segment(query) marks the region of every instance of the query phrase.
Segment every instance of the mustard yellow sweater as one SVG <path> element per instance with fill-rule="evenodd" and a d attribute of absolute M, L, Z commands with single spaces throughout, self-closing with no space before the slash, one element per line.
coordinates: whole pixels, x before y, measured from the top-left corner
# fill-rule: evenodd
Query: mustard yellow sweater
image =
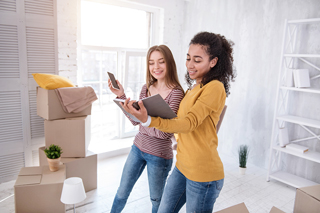
<path fill-rule="evenodd" d="M 226 95 L 224 87 L 220 81 L 215 80 L 208 83 L 204 86 L 201 89 L 199 84 L 190 91 L 188 90 L 179 107 L 177 118 L 173 119 L 162 119 L 158 117 L 152 117 L 150 127 L 154 127 L 164 132 L 174 133 L 178 133 L 177 161 L 176 166 L 189 180 L 200 182 L 208 182 L 223 179 L 224 175 L 223 165 L 217 151 L 218 141 L 216 130 L 216 126 L 219 120 L 219 117 L 225 104 Z"/>

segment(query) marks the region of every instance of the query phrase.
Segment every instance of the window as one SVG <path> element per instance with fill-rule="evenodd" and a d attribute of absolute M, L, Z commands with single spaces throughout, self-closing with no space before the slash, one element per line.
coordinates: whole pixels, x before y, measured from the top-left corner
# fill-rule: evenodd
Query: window
<path fill-rule="evenodd" d="M 158 36 L 152 36 L 159 34 L 156 29 L 159 13 L 156 9 L 130 3 L 110 1 L 93 1 L 81 0 L 81 9 L 79 57 L 79 84 L 84 86 L 89 85 L 93 87 L 99 99 L 93 104 L 92 113 L 92 120 L 91 143 L 98 145 L 114 139 L 129 137 L 135 135 L 139 127 L 132 125 L 113 101 L 115 95 L 108 89 L 108 77 L 107 72 L 112 72 L 124 87 L 127 97 L 134 99 L 138 99 L 142 85 L 145 83 L 146 63 L 146 54 L 149 47 L 154 43 L 158 43 Z M 113 146 L 113 144 L 108 145 Z"/>
<path fill-rule="evenodd" d="M 133 48 L 146 49 L 149 47 L 149 42 L 150 20 L 151 13 L 146 11 L 99 3 L 88 1 L 82 1 L 81 18 L 81 41 L 83 45 L 87 45 L 111 47 Z"/>

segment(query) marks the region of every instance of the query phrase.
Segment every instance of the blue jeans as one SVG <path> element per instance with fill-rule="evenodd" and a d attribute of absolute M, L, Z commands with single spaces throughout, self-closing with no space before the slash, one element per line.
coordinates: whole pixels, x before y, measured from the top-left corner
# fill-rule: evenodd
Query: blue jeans
<path fill-rule="evenodd" d="M 214 204 L 219 195 L 224 183 L 224 179 L 219 180 L 210 182 L 198 182 L 192 181 L 188 179 L 175 167 L 168 179 L 167 184 L 164 190 L 162 201 L 159 208 L 158 213 L 178 213 L 182 206 L 186 203 L 186 213 L 212 213 Z"/>
<path fill-rule="evenodd" d="M 111 213 L 118 213 L 122 211 L 133 188 L 136 182 L 147 164 L 147 168 L 149 187 L 150 197 L 152 204 L 152 213 L 157 213 L 160 203 L 167 177 L 172 165 L 172 159 L 169 160 L 149 154 L 143 152 L 138 148 L 134 144 L 131 150 L 126 161 L 123 171 L 119 188 L 113 202 Z"/>

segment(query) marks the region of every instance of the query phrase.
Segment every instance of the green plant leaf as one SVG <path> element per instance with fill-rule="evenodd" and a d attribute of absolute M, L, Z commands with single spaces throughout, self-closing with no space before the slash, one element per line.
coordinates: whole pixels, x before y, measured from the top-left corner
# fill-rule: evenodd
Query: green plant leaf
<path fill-rule="evenodd" d="M 61 147 L 57 145 L 52 144 L 48 147 L 50 148 L 45 148 L 44 153 L 45 151 L 46 156 L 50 159 L 55 159 L 60 157 L 62 153 L 62 151 Z"/>
<path fill-rule="evenodd" d="M 249 149 L 247 145 L 241 145 L 238 150 L 239 156 L 239 166 L 243 168 L 247 168 L 246 167 L 249 151 Z"/>

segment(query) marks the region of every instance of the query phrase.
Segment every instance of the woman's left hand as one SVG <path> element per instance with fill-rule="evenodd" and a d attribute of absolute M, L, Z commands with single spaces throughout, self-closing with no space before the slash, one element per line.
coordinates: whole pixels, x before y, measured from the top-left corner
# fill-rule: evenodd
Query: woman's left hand
<path fill-rule="evenodd" d="M 140 100 L 138 103 L 138 104 L 140 108 L 141 109 L 137 110 L 133 107 L 133 103 L 137 101 L 134 100 L 130 101 L 130 98 L 127 98 L 124 103 L 121 103 L 123 109 L 134 116 L 143 123 L 145 123 L 147 121 L 148 117 L 147 111 L 143 104 L 144 103 Z"/>

